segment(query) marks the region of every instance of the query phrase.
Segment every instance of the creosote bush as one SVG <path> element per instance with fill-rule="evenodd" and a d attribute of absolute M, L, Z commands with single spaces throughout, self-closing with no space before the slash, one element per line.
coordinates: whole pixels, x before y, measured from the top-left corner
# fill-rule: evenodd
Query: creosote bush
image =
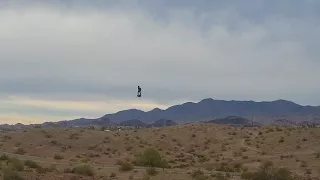
<path fill-rule="evenodd" d="M 81 165 L 74 167 L 71 171 L 71 173 L 80 174 L 78 175 L 93 176 L 94 174 L 94 172 L 92 168 L 88 165 Z"/>
<path fill-rule="evenodd" d="M 22 155 L 26 153 L 24 149 L 23 148 L 19 148 L 14 152 L 17 154 L 18 154 Z"/>
<path fill-rule="evenodd" d="M 167 168 L 168 166 L 168 165 L 167 161 L 162 158 L 160 154 L 156 149 L 152 148 L 147 148 L 142 154 L 138 154 L 135 161 L 133 162 L 135 165 L 148 167 L 152 167 Z"/>
<path fill-rule="evenodd" d="M 119 170 L 122 171 L 129 171 L 133 170 L 133 165 L 132 164 L 127 162 L 124 162 L 120 164 Z"/>
<path fill-rule="evenodd" d="M 30 160 L 26 160 L 25 162 L 24 160 L 24 165 L 30 168 L 39 168 L 40 166 L 35 162 Z"/>
<path fill-rule="evenodd" d="M 64 157 L 60 155 L 56 154 L 54 155 L 54 159 L 59 160 L 64 159 Z"/>
<path fill-rule="evenodd" d="M 23 171 L 24 169 L 24 165 L 19 159 L 15 158 L 9 158 L 6 163 L 8 168 L 12 169 L 10 170 L 19 171 Z"/>
<path fill-rule="evenodd" d="M 158 173 L 155 167 L 148 167 L 146 170 L 147 174 L 151 176 L 154 176 L 158 174 Z"/>
<path fill-rule="evenodd" d="M 191 173 L 191 177 L 196 180 L 207 180 L 209 177 L 204 174 L 201 170 L 195 170 Z"/>
<path fill-rule="evenodd" d="M 3 171 L 3 180 L 24 180 L 24 178 L 19 175 L 19 173 L 9 168 L 5 168 Z"/>
<path fill-rule="evenodd" d="M 268 161 L 261 165 L 258 171 L 254 172 L 245 172 L 241 174 L 241 178 L 243 179 L 250 180 L 300 180 L 300 177 L 297 176 L 287 169 L 285 168 L 278 168 L 274 167 L 272 162 Z"/>

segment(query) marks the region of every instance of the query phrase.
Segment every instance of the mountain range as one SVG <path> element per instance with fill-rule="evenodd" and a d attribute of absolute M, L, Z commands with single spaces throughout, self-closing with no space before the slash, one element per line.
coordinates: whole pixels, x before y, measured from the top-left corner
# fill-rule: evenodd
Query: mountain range
<path fill-rule="evenodd" d="M 107 114 L 99 118 L 93 119 L 82 118 L 73 120 L 66 120 L 53 123 L 54 122 L 46 122 L 41 125 L 46 126 L 83 126 L 96 125 L 100 126 L 115 125 L 128 125 L 147 126 L 174 125 L 177 123 L 181 124 L 195 122 L 206 121 L 206 122 L 214 120 L 218 123 L 223 123 L 223 119 L 231 122 L 235 119 L 229 117 L 239 117 L 238 122 L 244 122 L 248 123 L 247 120 L 259 124 L 270 124 L 275 122 L 280 124 L 287 123 L 292 124 L 305 122 L 320 123 L 320 106 L 305 106 L 297 104 L 291 101 L 284 100 L 266 101 L 257 102 L 255 101 L 237 101 L 233 100 L 229 101 L 223 100 L 215 100 L 211 98 L 207 98 L 196 103 L 194 102 L 188 102 L 181 104 L 172 106 L 166 109 L 162 109 L 156 108 L 147 112 L 136 109 L 129 109 L 110 114 Z M 24 125 L 18 124 L 20 128 Z"/>
<path fill-rule="evenodd" d="M 135 109 L 130 109 L 111 114 L 107 114 L 103 117 L 110 119 L 115 122 L 125 121 L 131 119 L 138 119 L 144 122 L 148 122 L 160 119 L 169 119 L 181 122 L 189 122 L 206 121 L 229 116 L 235 116 L 244 117 L 250 119 L 254 118 L 254 121 L 265 124 L 271 123 L 275 120 L 284 118 L 299 122 L 308 120 L 315 121 L 320 121 L 320 119 L 316 116 L 320 116 L 320 106 L 303 106 L 287 100 L 265 101 L 260 102 L 250 101 L 236 101 L 216 100 L 208 98 L 196 103 L 192 102 L 188 102 L 178 105 L 172 106 L 164 110 L 157 108 L 146 112 Z"/>

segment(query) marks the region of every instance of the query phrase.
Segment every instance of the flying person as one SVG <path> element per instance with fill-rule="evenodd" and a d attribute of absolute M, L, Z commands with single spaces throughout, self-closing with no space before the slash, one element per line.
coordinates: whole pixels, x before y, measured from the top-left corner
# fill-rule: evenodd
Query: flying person
<path fill-rule="evenodd" d="M 138 91 L 137 96 L 140 97 L 141 97 L 141 89 L 139 85 L 138 87 Z"/>

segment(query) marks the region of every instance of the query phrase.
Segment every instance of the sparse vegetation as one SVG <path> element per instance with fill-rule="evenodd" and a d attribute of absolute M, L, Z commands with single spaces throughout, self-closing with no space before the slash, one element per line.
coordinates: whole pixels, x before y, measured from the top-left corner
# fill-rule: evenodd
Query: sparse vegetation
<path fill-rule="evenodd" d="M 129 171 L 133 170 L 133 165 L 131 163 L 127 162 L 124 162 L 120 164 L 120 166 L 119 170 L 122 171 Z"/>
<path fill-rule="evenodd" d="M 306 177 L 311 176 L 317 176 L 320 172 L 315 166 L 316 161 L 319 161 L 320 153 L 312 153 L 309 149 L 318 149 L 319 147 L 316 142 L 320 136 L 319 132 L 315 131 L 311 134 L 309 130 L 301 130 L 301 134 L 297 134 L 298 130 L 292 129 L 289 137 L 286 127 L 280 131 L 265 133 L 269 128 L 262 127 L 260 128 L 234 127 L 200 123 L 167 128 L 131 130 L 125 130 L 113 132 L 102 132 L 98 130 L 86 130 L 82 128 L 48 128 L 39 130 L 33 129 L 23 132 L 23 136 L 38 135 L 43 139 L 30 142 L 22 139 L 19 131 L 6 132 L 11 141 L 4 141 L 6 135 L 2 135 L 0 146 L 4 152 L 8 151 L 15 154 L 19 147 L 24 150 L 24 156 L 16 155 L 16 157 L 30 157 L 30 160 L 22 161 L 23 170 L 5 154 L 0 155 L 0 162 L 2 170 L 10 166 L 12 172 L 21 176 L 34 175 L 34 179 L 45 178 L 63 172 L 68 173 L 63 175 L 78 178 L 82 176 L 93 176 L 98 179 L 103 176 L 107 179 L 144 179 L 150 179 L 154 176 L 164 179 L 163 175 L 169 173 L 172 179 L 181 178 L 197 180 L 222 179 L 232 179 L 233 173 L 238 173 L 251 180 L 261 169 L 255 171 L 258 164 L 268 160 L 273 161 L 277 164 L 285 164 L 290 172 L 296 171 Z M 118 177 L 114 169 L 106 168 L 102 170 L 103 165 L 114 164 L 116 159 L 122 159 L 117 164 L 121 173 Z M 58 165 L 56 170 L 50 168 L 47 164 L 40 161 L 57 162 L 51 159 L 66 159 Z M 181 177 L 178 176 L 165 168 L 175 168 L 179 173 Z M 133 168 L 137 166 L 145 166 L 145 178 L 140 173 L 142 167 Z M 46 134 L 52 135 L 51 139 L 42 138 Z M 272 166 L 268 171 L 276 172 L 276 168 Z M 198 172 L 189 170 L 198 167 Z M 102 164 L 93 168 L 89 165 Z M 216 170 L 225 172 L 219 174 L 215 173 Z M 73 167 L 79 163 L 84 163 L 84 165 Z M 30 161 L 39 158 L 40 162 L 32 161 Z M 297 145 L 301 146 L 299 150 L 295 149 Z M 279 145 L 278 140 L 284 140 Z M 253 132 L 250 137 L 248 132 Z M 303 142 L 303 138 L 309 139 Z"/>
<path fill-rule="evenodd" d="M 9 168 L 14 171 L 23 171 L 24 169 L 24 165 L 19 159 L 15 158 L 9 158 L 6 163 L 8 168 Z"/>
<path fill-rule="evenodd" d="M 202 172 L 199 168 L 198 170 L 196 170 L 191 173 L 191 177 L 195 180 L 205 180 L 209 178 L 209 177 L 204 174 L 203 171 Z"/>
<path fill-rule="evenodd" d="M 54 157 L 54 159 L 59 160 L 64 159 L 64 157 L 58 154 L 55 154 Z"/>
<path fill-rule="evenodd" d="M 24 165 L 30 168 L 39 168 L 40 166 L 35 162 L 30 160 L 26 160 L 25 162 L 24 160 Z"/>
<path fill-rule="evenodd" d="M 70 171 L 73 173 L 81 175 L 89 176 L 93 176 L 94 174 L 94 172 L 91 166 L 87 165 L 80 165 L 75 167 Z"/>
<path fill-rule="evenodd" d="M 160 154 L 157 150 L 152 148 L 149 148 L 145 150 L 144 153 L 137 156 L 136 161 L 134 161 L 134 164 L 141 166 L 152 167 L 157 167 L 164 168 L 168 167 L 168 165 L 166 161 L 162 158 Z"/>
<path fill-rule="evenodd" d="M 3 180 L 24 180 L 24 179 L 19 173 L 15 171 L 10 168 L 5 168 L 3 171 Z"/>
<path fill-rule="evenodd" d="M 254 172 L 246 172 L 242 173 L 241 178 L 248 180 L 298 180 L 296 175 L 289 171 L 288 169 L 284 168 L 278 168 L 274 167 L 272 162 L 268 161 L 270 162 L 265 162 L 260 168 L 258 171 Z"/>
<path fill-rule="evenodd" d="M 154 176 L 158 174 L 158 173 L 155 167 L 148 167 L 146 170 L 147 174 L 151 176 Z"/>
<path fill-rule="evenodd" d="M 22 155 L 26 153 L 26 152 L 23 148 L 19 147 L 15 152 L 17 154 L 18 154 Z"/>

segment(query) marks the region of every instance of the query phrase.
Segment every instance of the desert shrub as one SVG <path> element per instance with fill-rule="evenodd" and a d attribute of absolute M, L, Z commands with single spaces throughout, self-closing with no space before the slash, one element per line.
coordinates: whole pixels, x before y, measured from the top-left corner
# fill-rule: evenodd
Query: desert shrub
<path fill-rule="evenodd" d="M 3 171 L 3 180 L 23 180 L 24 178 L 20 176 L 18 172 L 14 171 L 13 170 L 9 168 L 5 168 Z"/>
<path fill-rule="evenodd" d="M 55 140 L 53 140 L 49 142 L 53 145 L 57 145 L 59 143 Z"/>
<path fill-rule="evenodd" d="M 242 152 L 241 151 L 239 152 L 233 152 L 233 156 L 235 157 L 242 156 Z"/>
<path fill-rule="evenodd" d="M 134 164 L 141 166 L 150 167 L 155 167 L 166 168 L 168 167 L 168 163 L 162 158 L 160 154 L 157 150 L 152 148 L 148 148 L 141 154 L 137 155 L 136 159 L 134 162 Z"/>
<path fill-rule="evenodd" d="M 119 169 L 121 171 L 131 171 L 133 169 L 133 165 L 131 163 L 125 162 L 123 163 L 121 163 Z"/>
<path fill-rule="evenodd" d="M 260 166 L 259 170 L 255 172 L 246 172 L 242 173 L 241 177 L 242 179 L 253 180 L 296 180 L 296 176 L 286 168 L 279 168 L 273 167 L 273 166 L 272 162 L 265 162 L 264 164 Z"/>
<path fill-rule="evenodd" d="M 199 168 L 198 170 L 194 170 L 191 174 L 191 175 L 194 179 L 196 176 L 204 175 L 203 170 L 202 172 Z"/>
<path fill-rule="evenodd" d="M 196 180 L 206 180 L 210 178 L 206 175 L 201 175 L 194 178 Z"/>
<path fill-rule="evenodd" d="M 74 167 L 71 171 L 71 173 L 82 175 L 89 176 L 93 176 L 94 174 L 94 172 L 92 168 L 88 165 L 81 165 Z"/>
<path fill-rule="evenodd" d="M 150 180 L 151 179 L 149 175 L 147 173 L 143 175 L 142 180 Z"/>
<path fill-rule="evenodd" d="M 80 138 L 78 136 L 80 135 L 78 133 L 74 133 L 69 135 L 69 139 L 76 140 Z"/>
<path fill-rule="evenodd" d="M 22 171 L 24 170 L 24 165 L 19 159 L 15 158 L 10 158 L 7 160 L 7 164 L 8 168 L 13 169 L 11 170 Z"/>
<path fill-rule="evenodd" d="M 5 140 L 9 140 L 13 138 L 12 137 L 7 135 L 3 136 L 4 141 Z"/>
<path fill-rule="evenodd" d="M 36 168 L 41 167 L 35 162 L 30 160 L 26 160 L 25 162 L 24 160 L 24 165 L 30 168 Z"/>
<path fill-rule="evenodd" d="M 237 170 L 239 173 L 242 168 L 242 164 L 240 163 L 235 163 L 237 164 L 233 164 L 235 165 L 233 166 L 235 170 L 236 168 L 236 172 Z"/>
<path fill-rule="evenodd" d="M 205 175 L 202 171 L 198 169 L 199 170 L 195 170 L 191 173 L 191 177 L 196 180 L 207 180 L 209 177 Z"/>
<path fill-rule="evenodd" d="M 43 135 L 47 138 L 52 138 L 54 136 L 47 134 Z"/>
<path fill-rule="evenodd" d="M 86 163 L 90 161 L 90 158 L 86 157 L 82 159 L 81 160 L 82 163 Z"/>
<path fill-rule="evenodd" d="M 59 160 L 64 159 L 64 157 L 60 155 L 56 154 L 54 155 L 54 159 Z"/>
<path fill-rule="evenodd" d="M 4 155 L 0 156 L 0 161 L 5 161 L 9 159 L 9 158 L 6 154 L 2 154 Z"/>
<path fill-rule="evenodd" d="M 305 161 L 301 161 L 301 165 L 299 166 L 304 167 L 308 167 L 307 163 Z"/>
<path fill-rule="evenodd" d="M 116 176 L 116 174 L 115 173 L 111 173 L 110 177 L 113 178 L 117 177 Z"/>
<path fill-rule="evenodd" d="M 227 176 L 220 173 L 219 172 L 216 176 L 216 180 L 227 180 L 228 178 L 229 177 L 225 177 Z"/>
<path fill-rule="evenodd" d="M 155 167 L 148 167 L 146 170 L 147 174 L 151 176 L 154 176 L 158 174 L 158 173 Z"/>
<path fill-rule="evenodd" d="M 70 168 L 66 168 L 62 171 L 65 173 L 72 173 L 72 170 Z"/>
<path fill-rule="evenodd" d="M 254 175 L 254 173 L 250 172 L 244 172 L 241 174 L 241 178 L 244 179 L 249 179 L 247 180 L 252 179 L 253 179 Z"/>
<path fill-rule="evenodd" d="M 242 156 L 242 159 L 248 159 L 248 156 Z"/>
<path fill-rule="evenodd" d="M 316 158 L 320 158 L 320 152 L 317 152 L 316 154 Z"/>
<path fill-rule="evenodd" d="M 243 148 L 241 148 L 242 153 L 243 152 L 247 152 L 247 149 Z"/>
<path fill-rule="evenodd" d="M 235 172 L 236 170 L 236 169 L 229 167 L 227 163 L 224 162 L 220 164 L 216 169 L 218 171 L 231 172 Z"/>
<path fill-rule="evenodd" d="M 47 172 L 47 170 L 46 169 L 39 166 L 39 167 L 36 168 L 36 172 L 42 174 Z"/>
<path fill-rule="evenodd" d="M 36 172 L 38 173 L 42 173 L 51 172 L 57 171 L 56 167 L 53 165 L 51 165 L 51 166 L 43 168 L 44 167 L 39 166 L 36 168 Z M 65 169 L 65 172 L 69 173 L 71 173 L 71 171 L 69 168 L 69 172 L 67 172 L 68 170 Z"/>
<path fill-rule="evenodd" d="M 280 138 L 279 143 L 283 143 L 284 142 L 284 138 L 282 136 L 281 139 Z"/>
<path fill-rule="evenodd" d="M 22 155 L 26 153 L 24 149 L 22 148 L 18 148 L 15 152 L 15 154 L 19 154 Z"/>
<path fill-rule="evenodd" d="M 57 171 L 57 169 L 56 165 L 50 165 L 50 166 L 45 168 L 47 172 L 53 172 Z"/>
<path fill-rule="evenodd" d="M 310 169 L 306 169 L 306 172 L 304 173 L 308 174 L 312 174 L 312 171 Z"/>

